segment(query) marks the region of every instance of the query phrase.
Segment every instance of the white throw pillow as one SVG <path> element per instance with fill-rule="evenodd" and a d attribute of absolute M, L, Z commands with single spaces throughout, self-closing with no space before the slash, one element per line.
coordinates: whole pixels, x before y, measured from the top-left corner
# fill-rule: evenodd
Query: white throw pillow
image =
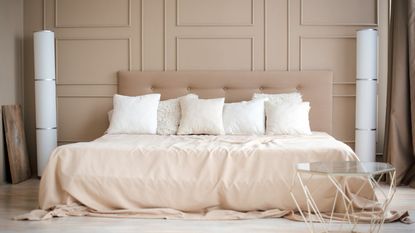
<path fill-rule="evenodd" d="M 298 92 L 293 92 L 289 93 L 273 94 L 254 93 L 252 100 L 253 99 L 265 99 L 270 102 L 281 104 L 282 103 L 300 103 L 303 101 L 302 98 L 301 94 Z"/>
<path fill-rule="evenodd" d="M 160 99 L 160 94 L 152 94 L 134 97 L 118 95 L 116 94 L 113 98 L 113 105 L 114 107 L 111 119 L 109 128 L 107 129 L 108 134 L 155 134 L 157 130 L 157 112 L 158 106 Z"/>
<path fill-rule="evenodd" d="M 223 122 L 226 134 L 243 135 L 260 135 L 265 133 L 265 120 L 264 99 L 258 99 L 256 100 L 246 101 L 235 103 L 228 103 L 224 105 L 223 116 Z"/>
<path fill-rule="evenodd" d="M 287 103 L 280 104 L 278 103 L 271 103 L 271 102 L 265 105 L 266 117 L 267 115 L 266 124 L 266 133 L 269 135 L 277 135 L 281 134 L 290 135 L 310 135 L 311 133 L 309 122 L 309 114 L 310 106 L 309 102 L 295 103 L 297 104 Z"/>
<path fill-rule="evenodd" d="M 159 102 L 157 116 L 157 134 L 162 135 L 172 135 L 177 134 L 178 126 L 179 126 L 181 113 L 180 108 L 180 104 L 179 102 L 180 98 L 193 98 L 197 100 L 198 96 L 194 94 L 190 94 L 174 99 L 165 100 Z M 110 123 L 111 121 L 113 110 L 110 110 L 107 114 L 108 114 L 108 119 Z"/>
<path fill-rule="evenodd" d="M 223 122 L 222 118 L 224 102 L 224 98 L 212 99 L 196 99 L 184 98 L 180 100 L 181 113 L 181 117 L 180 124 L 178 130 L 178 135 L 195 134 L 214 134 L 212 135 L 224 134 Z"/>
<path fill-rule="evenodd" d="M 187 98 L 194 99 L 198 99 L 198 96 L 193 94 L 188 94 L 188 95 L 180 97 L 179 98 L 160 101 L 158 108 L 157 119 L 157 134 L 164 135 L 172 135 L 177 134 L 177 132 L 181 118 L 180 99 Z"/>

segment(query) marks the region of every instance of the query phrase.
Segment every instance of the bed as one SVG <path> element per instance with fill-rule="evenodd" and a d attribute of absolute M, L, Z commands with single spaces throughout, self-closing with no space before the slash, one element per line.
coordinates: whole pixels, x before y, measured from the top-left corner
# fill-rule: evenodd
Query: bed
<path fill-rule="evenodd" d="M 304 99 L 311 102 L 310 123 L 313 134 L 308 136 L 197 136 L 125 135 L 105 135 L 93 141 L 60 146 L 52 154 L 41 180 L 39 196 L 39 202 L 41 209 L 50 211 L 42 213 L 42 218 L 65 215 L 95 215 L 104 216 L 158 218 L 188 218 L 231 219 L 286 216 L 292 214 L 295 207 L 288 190 L 294 174 L 294 165 L 299 162 L 324 161 L 350 161 L 358 159 L 350 147 L 329 135 L 332 129 L 332 73 L 328 71 L 272 72 L 227 72 L 223 71 L 209 72 L 198 71 L 186 72 L 156 72 L 122 71 L 118 73 L 118 93 L 124 95 L 140 95 L 152 93 L 161 93 L 161 99 L 173 98 L 190 93 L 196 93 L 202 98 L 225 97 L 227 102 L 247 100 L 256 92 L 275 93 L 297 90 L 301 92 Z M 317 188 L 313 192 L 317 198 L 320 210 L 329 212 L 334 196 L 334 189 L 326 179 L 317 178 L 310 182 Z M 300 194 L 300 187 L 294 187 L 294 192 Z M 300 206 L 305 207 L 305 203 L 300 201 Z"/>

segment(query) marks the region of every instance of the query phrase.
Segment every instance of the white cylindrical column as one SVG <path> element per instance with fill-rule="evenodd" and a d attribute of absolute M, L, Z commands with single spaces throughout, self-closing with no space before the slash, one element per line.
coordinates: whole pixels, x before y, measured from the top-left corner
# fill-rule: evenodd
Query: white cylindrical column
<path fill-rule="evenodd" d="M 357 49 L 356 68 L 357 75 L 356 76 L 356 123 L 355 146 L 355 151 L 361 161 L 375 162 L 376 156 L 376 136 L 377 114 L 377 67 L 378 33 L 376 29 L 364 29 L 358 31 L 356 45 Z"/>
<path fill-rule="evenodd" d="M 55 58 L 54 33 L 47 30 L 34 32 L 34 43 L 35 93 L 36 115 L 36 126 L 37 148 L 37 156 L 38 176 L 41 176 L 47 163 L 49 157 L 51 153 L 57 146 L 57 133 L 56 110 L 56 95 L 55 72 Z"/>

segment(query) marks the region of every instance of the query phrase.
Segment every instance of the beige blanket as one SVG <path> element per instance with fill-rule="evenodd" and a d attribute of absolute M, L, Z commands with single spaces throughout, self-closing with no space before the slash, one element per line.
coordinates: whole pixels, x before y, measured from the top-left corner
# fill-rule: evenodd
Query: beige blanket
<path fill-rule="evenodd" d="M 58 147 L 51 156 L 40 183 L 39 202 L 41 209 L 50 211 L 36 211 L 26 218 L 39 219 L 67 215 L 94 215 L 105 216 L 159 218 L 188 218 L 231 219 L 269 217 L 279 217 L 291 214 L 296 208 L 289 191 L 295 170 L 294 165 L 300 162 L 327 161 L 348 161 L 357 159 L 352 149 L 345 144 L 324 133 L 315 132 L 310 136 L 168 136 L 144 135 L 106 135 L 92 142 L 71 144 Z M 313 194 L 322 212 L 330 212 L 334 198 L 334 187 L 324 177 L 316 177 L 311 182 L 311 187 L 315 187 Z M 302 192 L 298 183 L 294 188 L 294 193 L 300 196 Z M 304 207 L 304 201 L 300 201 L 300 205 Z"/>

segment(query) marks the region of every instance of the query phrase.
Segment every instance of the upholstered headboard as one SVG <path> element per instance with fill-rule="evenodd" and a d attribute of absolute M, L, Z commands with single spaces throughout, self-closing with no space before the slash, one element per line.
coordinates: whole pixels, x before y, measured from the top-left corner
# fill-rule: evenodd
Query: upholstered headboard
<path fill-rule="evenodd" d="M 251 98 L 254 93 L 275 93 L 288 92 L 297 90 L 301 92 L 304 100 L 311 103 L 310 119 L 311 129 L 315 131 L 323 131 L 331 133 L 332 127 L 332 72 L 328 71 L 273 71 L 259 72 L 237 71 L 190 71 L 170 72 L 150 71 L 146 72 L 136 71 L 120 71 L 118 74 L 118 93 L 122 95 L 140 95 L 152 93 L 160 93 L 162 100 L 178 97 L 190 93 L 198 94 L 202 98 L 212 98 L 225 97 L 227 102 L 233 102 L 252 99 Z"/>

